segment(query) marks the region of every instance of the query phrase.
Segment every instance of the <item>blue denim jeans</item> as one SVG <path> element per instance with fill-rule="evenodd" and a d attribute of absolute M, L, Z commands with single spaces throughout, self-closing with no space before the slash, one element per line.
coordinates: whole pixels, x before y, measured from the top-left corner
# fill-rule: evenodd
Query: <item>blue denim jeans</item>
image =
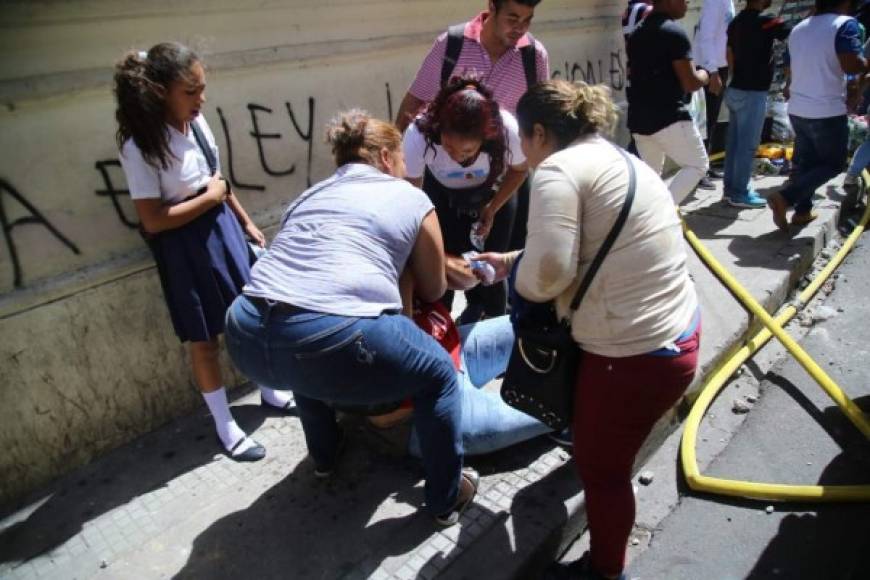
<path fill-rule="evenodd" d="M 796 135 L 793 160 L 794 167 L 789 182 L 780 193 L 794 208 L 797 213 L 808 213 L 812 208 L 812 198 L 817 188 L 842 171 L 848 155 L 848 124 L 846 115 L 817 119 L 813 119 L 790 115 L 790 119 Z"/>
<path fill-rule="evenodd" d="M 514 341 L 514 333 L 509 317 L 505 315 L 473 324 L 462 325 L 459 329 L 462 344 L 461 353 L 461 368 L 457 371 L 462 402 L 461 434 L 466 455 L 477 455 L 489 453 L 552 431 L 547 426 L 530 416 L 507 405 L 497 393 L 482 390 L 483 386 L 506 371 Z M 412 429 L 409 444 L 409 454 L 420 457 L 420 448 L 416 430 Z"/>
<path fill-rule="evenodd" d="M 858 148 L 853 155 L 852 160 L 847 171 L 848 175 L 856 177 L 860 175 L 861 171 L 870 165 L 870 141 L 864 141 Z"/>
<path fill-rule="evenodd" d="M 346 405 L 371 405 L 411 398 L 414 405 L 414 426 L 419 436 L 423 467 L 427 476 L 425 493 L 427 508 L 435 515 L 448 511 L 456 502 L 464 456 L 460 434 L 461 396 L 454 365 L 448 353 L 432 338 L 419 329 L 412 320 L 400 314 L 386 314 L 373 318 L 346 317 L 298 309 L 284 310 L 279 306 L 242 295 L 233 302 L 227 314 L 226 341 L 229 354 L 240 371 L 254 382 L 276 389 L 293 390 L 309 452 L 317 465 L 332 465 L 336 457 L 339 433 L 334 409 L 327 403 Z"/>
<path fill-rule="evenodd" d="M 734 199 L 745 198 L 750 192 L 750 182 L 754 156 L 760 141 L 766 110 L 767 91 L 749 91 L 729 87 L 726 91 L 724 99 L 729 115 L 723 185 L 725 195 Z"/>

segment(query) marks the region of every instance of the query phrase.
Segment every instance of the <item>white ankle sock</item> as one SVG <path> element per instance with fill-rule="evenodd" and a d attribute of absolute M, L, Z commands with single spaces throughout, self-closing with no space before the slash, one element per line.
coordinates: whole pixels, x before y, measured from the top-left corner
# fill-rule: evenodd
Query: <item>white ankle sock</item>
<path fill-rule="evenodd" d="M 242 439 L 246 438 L 246 434 L 236 423 L 231 414 L 228 403 L 225 389 L 222 387 L 212 392 L 202 394 L 213 417 L 218 435 L 227 452 Z M 239 454 L 254 446 L 254 442 L 249 438 L 233 452 L 233 456 Z"/>
<path fill-rule="evenodd" d="M 287 408 L 294 408 L 295 404 L 292 391 L 279 391 L 259 385 L 262 401 L 274 407 L 283 409 L 289 403 L 294 403 Z"/>

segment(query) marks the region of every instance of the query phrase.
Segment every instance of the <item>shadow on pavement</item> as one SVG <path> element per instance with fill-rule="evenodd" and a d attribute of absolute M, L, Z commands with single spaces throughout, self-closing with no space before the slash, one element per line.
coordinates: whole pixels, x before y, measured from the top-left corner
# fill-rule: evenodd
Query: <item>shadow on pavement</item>
<path fill-rule="evenodd" d="M 857 428 L 852 424 L 839 407 L 833 404 L 827 407 L 823 411 L 793 383 L 785 377 L 776 373 L 769 373 L 765 379 L 778 387 L 797 403 L 812 420 L 819 425 L 844 452 L 842 456 L 852 456 L 863 464 L 866 469 L 850 475 L 861 478 L 850 483 L 870 482 L 870 444 Z M 866 412 L 870 411 L 870 395 L 853 399 L 857 406 Z M 839 472 L 827 469 L 824 476 L 819 480 L 820 484 L 833 483 L 832 479 Z M 847 483 L 841 480 L 837 483 Z M 822 393 L 823 398 L 827 396 Z"/>
<path fill-rule="evenodd" d="M 25 518 L 0 531 L 0 562 L 25 561 L 52 550 L 83 530 L 84 524 L 141 495 L 166 487 L 168 482 L 213 460 L 221 451 L 210 415 L 203 409 L 151 432 L 60 479 L 20 504 L 26 506 L 43 503 Z M 249 433 L 255 431 L 271 413 L 256 405 L 238 405 L 233 407 L 233 413 L 239 425 Z"/>
<path fill-rule="evenodd" d="M 786 246 L 799 246 L 802 242 L 801 237 L 795 229 L 795 236 L 789 236 L 777 230 L 772 230 L 760 235 L 726 234 L 718 233 L 730 225 L 730 221 L 723 219 L 710 219 L 707 215 L 707 219 L 691 221 L 690 226 L 699 239 L 703 241 L 728 240 L 728 253 L 734 257 L 734 265 L 743 268 L 763 268 L 773 270 L 790 271 L 794 269 L 788 255 L 781 252 L 782 248 Z M 807 256 L 812 252 L 813 237 L 807 237 L 804 241 L 808 247 Z M 767 208 L 750 211 L 767 212 L 760 218 L 771 219 Z"/>
<path fill-rule="evenodd" d="M 867 532 L 867 523 L 870 519 L 870 505 L 863 503 L 815 503 L 781 502 L 774 504 L 776 511 L 795 512 L 785 516 L 780 523 L 778 532 L 768 544 L 746 578 L 753 580 L 779 579 L 800 580 L 834 579 L 839 580 L 855 580 L 867 578 L 870 573 L 870 536 Z M 765 379 L 779 387 L 805 411 L 811 420 L 819 424 L 843 451 L 828 464 L 818 478 L 818 485 L 870 485 L 870 444 L 835 404 L 822 410 L 785 377 L 771 372 Z M 703 494 L 685 490 L 688 494 L 706 498 L 721 504 L 757 510 L 760 502 L 755 500 Z M 870 409 L 870 395 L 853 401 L 866 412 Z M 833 563 L 830 554 L 852 554 L 854 558 L 843 558 Z"/>
<path fill-rule="evenodd" d="M 753 580 L 772 578 L 857 580 L 867 578 L 870 573 L 870 535 L 866 532 L 870 519 L 870 506 L 866 503 L 826 503 L 822 504 L 781 504 L 780 510 L 806 510 L 807 513 L 787 515 L 781 522 L 776 536 L 771 540 L 747 577 Z M 870 444 L 851 424 L 838 407 L 830 406 L 822 413 L 816 411 L 819 421 L 844 450 L 829 463 L 819 477 L 819 485 L 870 485 Z M 870 407 L 870 395 L 854 401 L 866 412 Z M 836 553 L 854 556 L 834 560 L 829 556 Z"/>
<path fill-rule="evenodd" d="M 263 493 L 247 508 L 216 520 L 195 538 L 187 563 L 174 578 L 313 578 L 366 578 L 393 556 L 396 560 L 385 567 L 401 567 L 408 554 L 422 545 L 432 542 L 427 558 L 413 567 L 444 567 L 453 542 L 464 545 L 465 525 L 450 528 L 456 536 L 449 540 L 440 534 L 432 519 L 422 507 L 424 500 L 421 469 L 415 460 L 384 453 L 363 436 L 351 439 L 334 475 L 326 480 L 315 479 L 310 463 L 302 462 L 286 477 Z M 479 515 L 485 511 L 494 522 L 496 515 L 476 505 Z"/>

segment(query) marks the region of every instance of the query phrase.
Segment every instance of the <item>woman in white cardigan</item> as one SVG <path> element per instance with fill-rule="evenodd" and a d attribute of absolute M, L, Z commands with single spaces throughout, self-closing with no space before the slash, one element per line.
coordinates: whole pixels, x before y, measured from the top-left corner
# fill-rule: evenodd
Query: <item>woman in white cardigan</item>
<path fill-rule="evenodd" d="M 686 266 L 686 254 L 679 221 L 669 189 L 649 167 L 634 156 L 628 156 L 637 176 L 635 197 L 624 226 L 571 319 L 572 335 L 584 352 L 578 369 L 573 427 L 575 460 L 584 485 L 591 540 L 591 551 L 578 562 L 551 570 L 554 578 L 623 578 L 626 543 L 635 517 L 630 473 L 637 453 L 656 421 L 677 402 L 695 375 L 700 328 L 698 300 Z M 567 317 L 572 296 L 626 201 L 629 177 L 628 164 L 618 148 L 600 134 L 611 129 L 617 116 L 607 87 L 551 80 L 534 87 L 521 98 L 517 111 L 523 150 L 534 171 L 526 246 L 522 252 L 483 255 L 495 268 L 499 280 L 515 270 L 515 290 L 520 298 L 534 303 L 555 300 L 558 314 Z"/>

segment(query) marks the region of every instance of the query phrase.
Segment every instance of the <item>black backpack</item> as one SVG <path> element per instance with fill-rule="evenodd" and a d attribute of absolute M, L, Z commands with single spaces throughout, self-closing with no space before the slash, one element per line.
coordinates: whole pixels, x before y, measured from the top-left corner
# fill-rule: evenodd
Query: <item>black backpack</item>
<path fill-rule="evenodd" d="M 457 24 L 448 28 L 446 49 L 441 71 L 441 87 L 446 84 L 457 63 L 464 41 L 465 24 Z M 528 89 L 537 83 L 536 58 L 536 45 L 534 37 L 528 32 L 529 44 L 520 49 Z"/>

